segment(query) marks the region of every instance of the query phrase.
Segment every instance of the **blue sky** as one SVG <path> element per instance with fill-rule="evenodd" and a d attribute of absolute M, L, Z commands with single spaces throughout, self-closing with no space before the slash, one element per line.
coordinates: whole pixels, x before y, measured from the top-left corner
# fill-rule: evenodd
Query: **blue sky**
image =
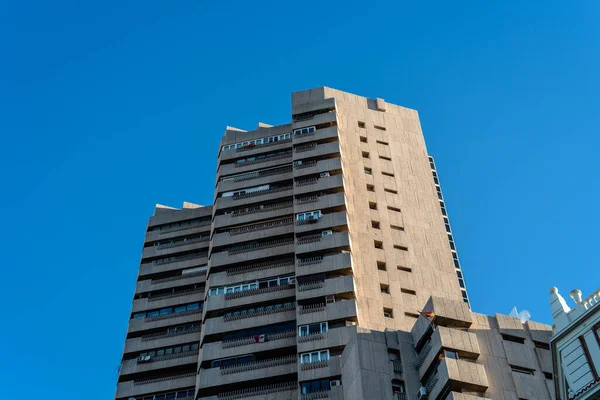
<path fill-rule="evenodd" d="M 397 1 L 337 2 L 147 1 L 140 2 L 18 1 L 0 1 L 0 152 L 3 227 L 1 231 L 3 316 L 0 320 L 0 340 L 5 345 L 0 381 L 4 398 L 20 395 L 33 383 L 45 399 L 104 400 L 113 396 L 146 223 L 156 202 L 179 207 L 184 200 L 205 204 L 211 203 L 218 143 L 226 124 L 252 130 L 258 121 L 276 124 L 290 121 L 290 92 L 324 85 L 418 109 L 430 153 L 435 156 L 474 311 L 508 313 L 513 306 L 530 310 L 537 321 L 550 322 L 548 289 L 556 284 L 564 295 L 577 286 L 587 294 L 598 286 L 597 235 L 600 217 L 596 209 L 600 191 L 597 184 L 599 135 L 600 5 L 597 1 L 411 2 Z"/>

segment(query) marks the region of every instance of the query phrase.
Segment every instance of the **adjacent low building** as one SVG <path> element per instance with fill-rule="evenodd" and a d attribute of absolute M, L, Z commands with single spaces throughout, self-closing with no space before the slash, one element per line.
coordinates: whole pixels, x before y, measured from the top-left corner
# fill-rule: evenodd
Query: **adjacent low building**
<path fill-rule="evenodd" d="M 581 290 L 574 290 L 569 293 L 575 304 L 572 310 L 563 298 L 555 286 L 551 291 L 551 306 L 554 323 L 554 332 L 551 339 L 551 343 L 553 358 L 554 382 L 557 400 L 585 400 L 600 399 L 600 288 L 583 300 Z"/>

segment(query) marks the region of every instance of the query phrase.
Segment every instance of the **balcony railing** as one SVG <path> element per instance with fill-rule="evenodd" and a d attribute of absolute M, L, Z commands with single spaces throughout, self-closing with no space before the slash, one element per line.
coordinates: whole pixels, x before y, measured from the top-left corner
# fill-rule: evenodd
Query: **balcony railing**
<path fill-rule="evenodd" d="M 153 280 L 152 279 L 150 283 L 153 285 L 184 279 L 193 277 L 205 275 L 207 274 L 207 270 L 200 270 L 198 271 L 184 274 L 160 279 Z"/>
<path fill-rule="evenodd" d="M 294 243 L 294 238 L 287 238 L 285 239 L 280 239 L 269 241 L 257 243 L 252 243 L 240 246 L 235 247 L 227 250 L 228 254 L 232 255 L 255 251 L 270 248 L 283 246 L 290 245 Z"/>
<path fill-rule="evenodd" d="M 323 288 L 325 280 L 319 280 L 321 281 L 316 281 L 301 283 L 298 284 L 298 291 L 302 292 L 305 291 L 313 290 L 321 288 Z"/>
<path fill-rule="evenodd" d="M 299 245 L 314 243 L 321 241 L 322 237 L 322 233 L 318 233 L 320 234 L 316 234 L 307 236 L 298 237 L 296 243 Z"/>
<path fill-rule="evenodd" d="M 306 371 L 304 370 L 309 370 L 323 368 L 327 367 L 329 365 L 328 361 L 329 361 L 327 358 L 326 360 L 322 360 L 314 362 L 306 363 L 302 363 L 301 366 L 301 370 Z"/>
<path fill-rule="evenodd" d="M 292 172 L 292 166 L 284 166 L 286 167 L 274 168 L 269 170 L 263 171 L 257 171 L 246 174 L 240 175 L 233 178 L 233 182 L 237 182 L 255 179 L 258 178 L 287 173 Z"/>
<path fill-rule="evenodd" d="M 317 143 L 315 142 L 311 142 L 313 143 L 309 143 L 301 145 L 295 146 L 294 149 L 295 152 L 303 152 L 313 150 L 317 147 Z"/>
<path fill-rule="evenodd" d="M 281 159 L 293 157 L 291 152 L 289 153 L 281 154 L 274 156 L 266 158 L 258 159 L 260 160 L 247 161 L 243 163 L 236 163 L 233 168 L 237 168 L 242 167 L 247 165 L 251 165 L 268 162 L 271 161 L 275 161 Z"/>
<path fill-rule="evenodd" d="M 311 160 L 307 161 L 302 161 L 302 163 L 298 163 L 294 164 L 294 168 L 299 169 L 303 169 L 316 166 L 318 163 L 318 161 L 316 160 Z"/>
<path fill-rule="evenodd" d="M 287 202 L 271 204 L 262 206 L 248 208 L 234 211 L 231 215 L 234 217 L 251 214 L 265 212 L 274 211 L 282 209 L 291 208 L 293 207 L 293 201 L 287 201 Z"/>
<path fill-rule="evenodd" d="M 228 348 L 248 345 L 258 343 L 256 336 L 252 336 L 246 338 L 222 342 L 221 347 L 224 349 Z M 291 330 L 289 331 L 279 332 L 277 333 L 265 334 L 265 342 L 269 342 L 297 336 L 296 335 L 296 330 Z"/>
<path fill-rule="evenodd" d="M 430 342 L 429 342 L 425 344 L 425 345 L 421 350 L 418 355 L 416 361 L 416 365 L 417 369 L 420 368 L 426 358 L 432 349 L 432 346 Z"/>
<path fill-rule="evenodd" d="M 406 393 L 393 393 L 393 400 L 408 400 L 408 397 Z"/>
<path fill-rule="evenodd" d="M 257 196 L 285 191 L 292 190 L 293 186 L 289 185 L 291 186 L 284 186 L 260 190 L 231 197 L 234 200 L 239 200 Z"/>
<path fill-rule="evenodd" d="M 146 317 L 144 321 L 147 322 L 152 322 L 167 319 L 173 318 L 201 313 L 202 313 L 202 309 L 198 308 L 199 309 L 192 310 L 188 310 L 176 313 L 167 314 L 154 316 L 150 317 Z"/>
<path fill-rule="evenodd" d="M 176 336 L 183 335 L 191 333 L 200 332 L 202 327 L 199 325 L 191 329 L 185 330 L 181 330 L 161 332 L 149 334 L 144 335 L 140 338 L 142 342 L 162 338 Z"/>
<path fill-rule="evenodd" d="M 329 390 L 324 390 L 326 391 L 316 392 L 301 395 L 301 400 L 311 400 L 328 399 L 329 397 Z"/>
<path fill-rule="evenodd" d="M 263 288 L 259 288 L 242 291 L 224 294 L 225 300 L 229 300 L 244 297 L 257 295 L 261 294 L 274 292 L 286 290 L 294 288 L 294 285 L 288 284 L 281 285 Z"/>
<path fill-rule="evenodd" d="M 198 293 L 202 295 L 204 293 L 204 289 L 202 288 L 192 288 L 194 289 L 189 289 L 176 292 L 161 294 L 149 297 L 148 297 L 147 301 L 152 302 L 165 299 L 170 298 L 188 295 Z"/>
<path fill-rule="evenodd" d="M 210 240 L 210 236 L 206 235 L 208 236 L 204 236 L 174 241 L 167 243 L 157 245 L 156 248 L 158 250 L 162 250 L 171 248 L 176 247 L 188 245 L 195 243 L 201 242 L 205 242 Z"/>
<path fill-rule="evenodd" d="M 139 381 L 134 381 L 134 386 L 136 386 L 155 383 L 159 382 L 172 380 L 185 378 L 197 376 L 196 375 L 195 371 L 190 373 L 183 374 L 177 375 L 171 375 L 158 377 L 156 378 Z"/>
<path fill-rule="evenodd" d="M 151 358 L 147 361 L 144 361 L 143 364 L 148 364 L 149 363 L 164 361 L 192 356 L 200 354 L 198 349 L 195 350 L 192 350 L 184 352 L 169 354 L 167 355 L 149 357 Z M 141 364 L 140 362 L 138 360 L 138 364 Z"/>
<path fill-rule="evenodd" d="M 161 265 L 193 259 L 199 258 L 203 258 L 208 256 L 208 252 L 203 252 L 201 253 L 194 253 L 177 256 L 169 257 L 156 260 L 152 260 L 153 265 Z"/>
<path fill-rule="evenodd" d="M 427 393 L 431 393 L 432 389 L 434 388 L 437 383 L 439 379 L 437 370 L 436 369 L 428 379 L 426 383 L 425 382 L 425 387 L 427 391 Z"/>
<path fill-rule="evenodd" d="M 246 273 L 256 271 L 268 269 L 284 267 L 289 266 L 293 266 L 294 262 L 293 258 L 289 258 L 291 259 L 278 260 L 262 262 L 254 264 L 246 265 L 234 268 L 228 269 L 227 271 L 227 275 L 234 275 Z"/>
<path fill-rule="evenodd" d="M 314 195 L 310 195 L 296 198 L 296 202 L 299 204 L 305 204 L 318 201 L 318 199 L 323 195 L 321 194 L 312 194 Z"/>
<path fill-rule="evenodd" d="M 391 360 L 394 372 L 402 374 L 403 373 L 403 369 L 402 362 L 399 360 Z"/>
<path fill-rule="evenodd" d="M 292 382 L 279 383 L 257 387 L 237 390 L 221 393 L 217 395 L 218 400 L 236 400 L 245 398 L 249 397 L 260 396 L 265 396 L 269 394 L 286 391 L 297 391 L 298 382 L 294 381 L 290 381 Z"/>
<path fill-rule="evenodd" d="M 304 336 L 299 336 L 297 340 L 298 343 L 303 343 L 311 341 L 320 340 L 324 339 L 325 337 L 325 333 L 320 332 L 322 333 L 314 333 Z"/>
<path fill-rule="evenodd" d="M 267 368 L 271 368 L 277 366 L 283 365 L 294 364 L 297 362 L 297 355 L 290 355 L 290 356 L 250 362 L 242 364 L 234 365 L 220 369 L 221 374 L 224 375 L 244 372 L 252 370 Z"/>
<path fill-rule="evenodd" d="M 313 177 L 311 178 L 300 180 L 296 180 L 295 183 L 297 187 L 300 187 L 315 184 L 318 182 L 319 178 L 317 177 Z"/>
<path fill-rule="evenodd" d="M 252 146 L 248 146 L 244 147 L 236 148 L 236 152 L 242 152 L 254 149 L 268 147 L 274 145 L 291 142 L 291 138 L 288 139 L 272 142 L 260 144 L 256 144 Z"/>
<path fill-rule="evenodd" d="M 305 225 L 318 223 L 319 222 L 319 218 L 310 218 L 308 219 L 300 220 L 296 221 L 296 225 L 299 226 Z"/>
<path fill-rule="evenodd" d="M 164 234 L 176 231 L 190 229 L 205 226 L 207 226 L 211 224 L 210 220 L 206 221 L 201 221 L 193 223 L 184 224 L 168 227 L 163 228 L 159 228 L 160 232 L 160 234 Z"/>
<path fill-rule="evenodd" d="M 253 317 L 268 315 L 283 312 L 296 310 L 296 306 L 283 306 L 281 307 L 269 309 L 265 309 L 261 311 L 255 311 L 251 312 L 241 313 L 237 315 L 224 316 L 224 322 L 229 322 L 242 319 Z"/>
<path fill-rule="evenodd" d="M 326 306 L 325 304 L 312 304 L 310 305 L 300 306 L 299 313 L 302 314 L 306 314 L 311 313 L 324 311 Z"/>
<path fill-rule="evenodd" d="M 229 235 L 235 235 L 244 234 L 264 230 L 271 229 L 284 226 L 288 226 L 293 224 L 294 220 L 293 218 L 287 218 L 281 220 L 273 221 L 251 225 L 233 229 L 229 230 Z"/>
<path fill-rule="evenodd" d="M 323 256 L 312 256 L 314 257 L 298 258 L 297 261 L 297 265 L 300 267 L 312 265 L 319 264 L 323 262 Z"/>

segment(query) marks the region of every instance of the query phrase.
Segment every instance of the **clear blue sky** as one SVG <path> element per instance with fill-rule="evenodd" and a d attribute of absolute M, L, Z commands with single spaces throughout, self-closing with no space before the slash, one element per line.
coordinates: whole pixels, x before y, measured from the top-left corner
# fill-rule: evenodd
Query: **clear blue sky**
<path fill-rule="evenodd" d="M 513 306 L 529 309 L 537 321 L 550 322 L 548 288 L 557 284 L 564 294 L 577 286 L 587 294 L 598 285 L 598 176 L 600 65 L 600 4 L 596 1 L 469 1 L 463 3 L 403 1 L 286 2 L 244 1 L 141 1 L 137 2 L 0 1 L 0 126 L 2 291 L 1 341 L 4 347 L 0 383 L 6 400 L 34 388 L 48 400 L 106 400 L 113 396 L 146 223 L 156 203 L 178 206 L 185 200 L 205 204 L 211 203 L 218 143 L 226 124 L 252 130 L 258 121 L 274 124 L 290 122 L 290 92 L 324 85 L 418 109 L 430 153 L 435 156 L 474 310 L 485 313 L 508 313 Z"/>

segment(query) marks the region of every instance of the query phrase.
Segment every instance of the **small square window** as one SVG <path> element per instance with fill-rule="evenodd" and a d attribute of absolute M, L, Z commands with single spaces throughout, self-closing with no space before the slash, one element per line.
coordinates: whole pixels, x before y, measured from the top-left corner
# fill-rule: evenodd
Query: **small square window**
<path fill-rule="evenodd" d="M 410 273 L 412 273 L 412 269 L 408 267 L 398 265 L 397 268 L 398 270 Z"/>
<path fill-rule="evenodd" d="M 394 225 L 390 225 L 390 227 L 392 230 L 403 231 L 404 231 L 404 228 L 399 226 Z"/>
<path fill-rule="evenodd" d="M 360 142 L 365 143 L 367 143 L 367 137 L 361 136 L 360 137 Z"/>
<path fill-rule="evenodd" d="M 363 151 L 362 153 L 362 157 L 364 158 L 368 158 L 366 159 L 370 158 L 369 152 L 367 152 Z"/>
<path fill-rule="evenodd" d="M 386 263 L 385 262 L 377 261 L 377 266 L 378 270 L 385 271 L 387 270 L 386 265 Z"/>
<path fill-rule="evenodd" d="M 375 188 L 374 185 L 368 184 L 367 185 L 367 191 L 371 192 L 375 192 Z"/>
<path fill-rule="evenodd" d="M 375 240 L 374 243 L 375 248 L 379 249 L 383 249 L 383 243 L 384 242 Z"/>
<path fill-rule="evenodd" d="M 376 221 L 371 221 L 372 225 L 372 228 L 376 229 L 380 229 L 380 222 Z"/>
<path fill-rule="evenodd" d="M 389 290 L 389 285 L 385 284 L 380 284 L 380 289 L 381 293 L 389 294 L 390 293 Z"/>
<path fill-rule="evenodd" d="M 393 318 L 393 310 L 390 308 L 384 308 L 383 311 L 384 317 L 387 318 Z"/>
<path fill-rule="evenodd" d="M 369 208 L 372 210 L 377 210 L 377 203 L 373 202 L 369 202 Z"/>
<path fill-rule="evenodd" d="M 365 167 L 364 170 L 365 174 L 372 175 L 372 169 L 370 168 Z"/>
<path fill-rule="evenodd" d="M 361 128 L 365 128 L 365 122 L 359 121 L 358 122 L 358 127 Z"/>

